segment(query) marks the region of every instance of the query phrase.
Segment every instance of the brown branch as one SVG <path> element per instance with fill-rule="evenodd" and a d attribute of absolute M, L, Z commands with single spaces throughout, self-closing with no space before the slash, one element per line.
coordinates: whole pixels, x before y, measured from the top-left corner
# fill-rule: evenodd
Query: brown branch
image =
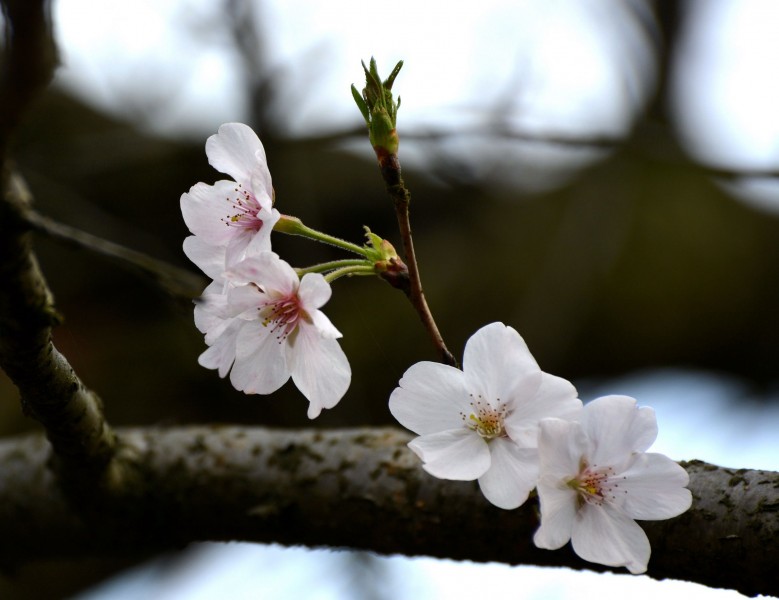
<path fill-rule="evenodd" d="M 55 309 L 52 296 L 40 271 L 32 247 L 31 235 L 24 216 L 30 201 L 29 193 L 20 178 L 5 172 L 3 194 L 0 200 L 0 366 L 19 389 L 24 411 L 44 426 L 61 468 L 82 478 L 103 470 L 113 456 L 116 446 L 114 435 L 104 420 L 100 399 L 84 386 L 64 357 L 57 350 L 51 342 L 51 327 L 59 322 L 60 318 Z"/>
<path fill-rule="evenodd" d="M 536 549 L 531 540 L 538 523 L 534 502 L 510 512 L 495 508 L 484 499 L 475 482 L 454 482 L 435 479 L 422 470 L 418 460 L 407 448 L 408 434 L 391 428 L 318 431 L 228 427 L 191 427 L 171 429 L 132 429 L 119 431 L 129 454 L 135 457 L 138 478 L 110 489 L 86 510 L 74 511 L 63 498 L 46 466 L 49 448 L 39 435 L 0 442 L 0 565 L 56 557 L 137 555 L 179 547 L 194 541 L 237 540 L 365 549 L 377 552 L 596 570 L 610 570 L 581 560 L 567 548 L 556 552 Z M 694 508 L 674 520 L 642 523 L 654 548 L 647 575 L 656 578 L 677 578 L 715 587 L 729 587 L 750 595 L 779 593 L 776 565 L 779 554 L 779 472 L 731 470 L 696 461 L 684 465 L 690 474 Z"/>
<path fill-rule="evenodd" d="M 403 246 L 408 275 L 408 286 L 402 288 L 408 297 L 440 355 L 443 363 L 452 366 L 458 366 L 457 360 L 447 347 L 439 330 L 427 303 L 422 286 L 412 235 L 409 210 L 410 200 L 410 194 L 402 179 L 400 165 L 397 155 L 388 153 L 381 148 L 375 148 L 382 176 L 387 191 L 393 201 Z"/>
<path fill-rule="evenodd" d="M 205 278 L 138 251 L 59 222 L 38 213 L 33 210 L 27 210 L 24 215 L 25 220 L 33 229 L 61 242 L 101 255 L 123 267 L 133 269 L 148 277 L 174 298 L 189 302 L 200 296 L 207 283 Z"/>

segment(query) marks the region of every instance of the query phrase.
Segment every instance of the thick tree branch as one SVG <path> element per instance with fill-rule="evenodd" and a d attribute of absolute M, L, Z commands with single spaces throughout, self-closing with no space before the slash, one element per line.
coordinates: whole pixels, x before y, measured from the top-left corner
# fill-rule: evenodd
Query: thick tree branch
<path fill-rule="evenodd" d="M 577 558 L 570 550 L 547 551 L 534 548 L 531 539 L 538 522 L 534 502 L 514 511 L 499 510 L 485 501 L 475 483 L 436 480 L 421 469 L 418 459 L 407 449 L 408 435 L 395 429 L 313 430 L 293 431 L 230 427 L 192 427 L 173 429 L 136 429 L 119 431 L 129 458 L 135 463 L 138 479 L 106 491 L 88 507 L 68 505 L 47 468 L 49 451 L 43 437 L 31 436 L 0 442 L 0 560 L 5 566 L 40 558 L 149 553 L 200 540 L 239 540 L 367 549 L 378 552 L 605 570 Z M 695 499 L 692 509 L 677 519 L 643 524 L 654 548 L 648 574 L 653 577 L 689 580 L 715 587 L 730 587 L 750 595 L 779 593 L 776 565 L 779 557 L 779 472 L 731 470 L 696 461 L 684 464 L 691 476 L 690 488 Z"/>
<path fill-rule="evenodd" d="M 52 296 L 41 273 L 32 249 L 31 236 L 24 216 L 31 199 L 28 191 L 20 178 L 5 171 L 0 206 L 0 333 L 0 365 L 19 389 L 24 410 L 44 426 L 58 460 L 58 466 L 82 479 L 103 470 L 114 455 L 116 444 L 114 435 L 104 420 L 100 399 L 83 385 L 67 361 L 51 343 L 51 327 L 59 322 Z"/>

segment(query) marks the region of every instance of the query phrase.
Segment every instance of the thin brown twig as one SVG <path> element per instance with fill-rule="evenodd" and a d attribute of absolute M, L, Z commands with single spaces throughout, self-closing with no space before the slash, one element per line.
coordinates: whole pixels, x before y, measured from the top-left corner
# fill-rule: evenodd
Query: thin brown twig
<path fill-rule="evenodd" d="M 435 347 L 440 353 L 442 362 L 450 366 L 458 366 L 457 360 L 447 347 L 439 330 L 425 298 L 414 247 L 410 219 L 410 193 L 403 182 L 400 165 L 397 155 L 384 152 L 376 149 L 383 179 L 387 190 L 393 201 L 397 218 L 407 266 L 409 279 L 409 285 L 406 291 L 408 297 L 418 314 Z"/>

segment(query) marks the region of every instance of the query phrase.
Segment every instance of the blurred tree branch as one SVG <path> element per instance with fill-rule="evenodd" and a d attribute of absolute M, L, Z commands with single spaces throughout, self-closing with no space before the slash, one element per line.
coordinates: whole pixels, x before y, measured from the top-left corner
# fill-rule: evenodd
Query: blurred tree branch
<path fill-rule="evenodd" d="M 410 435 L 391 428 L 318 431 L 228 427 L 193 427 L 170 429 L 126 429 L 119 432 L 138 467 L 139 477 L 94 498 L 89 507 L 68 505 L 47 468 L 50 451 L 42 437 L 32 435 L 0 443 L 0 564 L 7 566 L 34 559 L 99 555 L 142 555 L 205 540 L 238 540 L 365 549 L 387 554 L 423 555 L 468 560 L 607 570 L 578 559 L 569 548 L 552 552 L 535 548 L 531 540 L 538 523 L 534 501 L 514 511 L 497 510 L 484 499 L 476 483 L 439 480 L 426 474 L 406 445 Z M 779 473 L 743 469 L 735 471 L 696 461 L 686 464 L 695 501 L 691 510 L 674 520 L 642 523 L 654 548 L 647 573 L 656 579 L 673 578 L 732 588 L 751 595 L 779 593 L 775 569 L 779 548 Z"/>

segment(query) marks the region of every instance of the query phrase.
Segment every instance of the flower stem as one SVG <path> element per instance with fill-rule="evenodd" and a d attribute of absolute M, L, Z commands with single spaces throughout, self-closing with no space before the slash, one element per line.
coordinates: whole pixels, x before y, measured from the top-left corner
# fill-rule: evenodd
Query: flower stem
<path fill-rule="evenodd" d="M 441 356 L 441 361 L 445 364 L 458 367 L 457 361 L 451 352 L 447 348 L 433 317 L 426 300 L 422 286 L 418 265 L 416 259 L 411 229 L 409 208 L 410 200 L 410 194 L 402 179 L 400 164 L 396 154 L 387 152 L 378 146 L 375 150 L 387 191 L 393 200 L 405 255 L 409 279 L 409 285 L 406 291 L 407 296 L 417 312 L 433 343 Z"/>
<path fill-rule="evenodd" d="M 286 215 L 282 215 L 280 220 L 274 225 L 274 230 L 283 233 L 300 236 L 337 247 L 367 258 L 369 257 L 369 250 L 364 247 L 313 229 L 307 226 L 298 218 Z"/>
<path fill-rule="evenodd" d="M 332 271 L 323 277 L 328 283 L 332 283 L 334 280 L 344 276 L 361 275 L 359 276 L 375 275 L 375 271 L 373 265 L 368 265 L 364 264 L 359 266 L 348 266 Z"/>
<path fill-rule="evenodd" d="M 372 262 L 362 259 L 342 259 L 344 260 L 339 260 L 321 263 L 307 267 L 295 269 L 299 276 L 302 276 L 308 273 L 324 273 L 338 269 L 357 266 L 370 268 L 373 272 L 374 267 Z"/>

